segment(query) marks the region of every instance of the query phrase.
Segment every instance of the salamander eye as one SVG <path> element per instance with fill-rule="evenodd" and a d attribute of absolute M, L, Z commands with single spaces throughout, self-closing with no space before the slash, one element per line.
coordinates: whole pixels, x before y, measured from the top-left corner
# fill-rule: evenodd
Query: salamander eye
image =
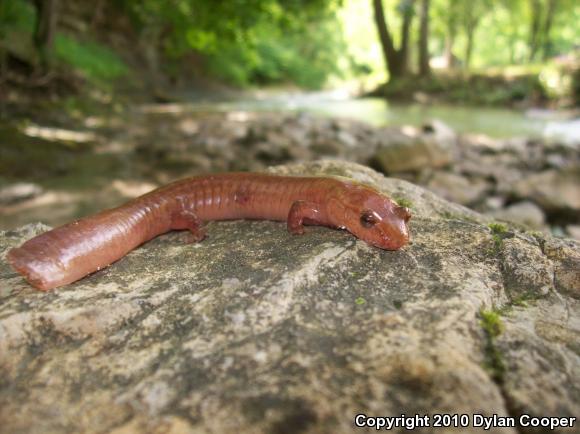
<path fill-rule="evenodd" d="M 360 221 L 362 226 L 366 228 L 370 228 L 376 224 L 379 220 L 378 216 L 373 211 L 367 210 L 361 213 Z"/>

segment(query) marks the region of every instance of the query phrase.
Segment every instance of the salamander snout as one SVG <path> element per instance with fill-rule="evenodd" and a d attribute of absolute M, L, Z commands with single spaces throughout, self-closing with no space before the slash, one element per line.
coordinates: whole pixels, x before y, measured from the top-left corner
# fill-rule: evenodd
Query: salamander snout
<path fill-rule="evenodd" d="M 354 192 L 352 186 L 347 196 L 350 200 L 343 200 L 345 225 L 346 229 L 357 237 L 376 247 L 388 250 L 397 250 L 409 243 L 409 234 L 408 223 L 411 218 L 410 210 L 397 204 L 386 196 L 370 189 L 362 189 Z"/>
<path fill-rule="evenodd" d="M 407 224 L 411 217 L 410 212 L 404 208 L 396 208 L 391 212 L 379 212 L 368 209 L 363 210 L 360 215 L 359 222 L 360 226 L 352 231 L 358 238 L 362 239 L 372 245 L 387 250 L 396 250 L 401 248 L 409 242 L 409 232 Z"/>

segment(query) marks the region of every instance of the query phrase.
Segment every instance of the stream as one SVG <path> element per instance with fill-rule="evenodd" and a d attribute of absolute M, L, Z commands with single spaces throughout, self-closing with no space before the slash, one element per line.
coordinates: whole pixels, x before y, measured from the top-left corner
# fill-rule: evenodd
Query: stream
<path fill-rule="evenodd" d="M 230 112 L 234 111 L 281 112 L 302 112 L 320 116 L 350 118 L 365 122 L 377 127 L 410 125 L 419 126 L 434 119 L 442 121 L 458 132 L 482 134 L 497 138 L 518 137 L 539 138 L 559 141 L 573 145 L 580 143 L 580 118 L 577 113 L 540 109 L 517 110 L 506 108 L 465 106 L 442 104 L 429 104 L 390 102 L 382 98 L 371 97 L 365 98 L 353 98 L 347 91 L 336 90 L 319 92 L 278 92 L 266 91 L 253 93 L 248 96 L 224 101 L 193 102 L 186 106 L 193 111 L 211 111 Z"/>

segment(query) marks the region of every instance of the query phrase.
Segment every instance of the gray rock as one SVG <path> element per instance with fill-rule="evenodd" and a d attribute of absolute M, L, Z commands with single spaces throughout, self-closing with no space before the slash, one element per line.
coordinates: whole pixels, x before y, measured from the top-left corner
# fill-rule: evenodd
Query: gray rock
<path fill-rule="evenodd" d="M 412 209 L 412 244 L 397 252 L 380 251 L 338 230 L 311 226 L 304 236 L 290 236 L 282 223 L 251 221 L 209 223 L 209 238 L 198 244 L 183 244 L 179 233 L 158 237 L 107 268 L 69 286 L 47 293 L 35 291 L 2 261 L 0 268 L 0 433 L 109 433 L 220 433 L 231 431 L 242 433 L 352 433 L 355 414 L 382 415 L 453 413 L 478 413 L 516 416 L 520 414 L 576 416 L 580 401 L 578 345 L 580 302 L 569 295 L 569 280 L 562 284 L 560 268 L 580 252 L 578 243 L 506 233 L 499 238 L 484 223 L 488 219 L 404 181 L 389 179 L 361 166 L 330 161 L 274 168 L 274 172 L 332 174 L 355 177 L 395 196 L 402 194 Z M 0 258 L 11 247 L 47 229 L 39 224 L 0 234 Z M 525 307 L 514 305 L 512 288 L 519 283 L 533 285 L 539 298 Z M 486 312 L 494 309 L 505 327 L 493 335 Z M 492 433 L 517 433 L 520 429 L 491 428 Z M 461 432 L 481 432 L 469 426 Z"/>
<path fill-rule="evenodd" d="M 580 300 L 580 252 L 577 247 L 579 243 L 569 240 L 563 240 L 555 238 L 550 238 L 541 241 L 544 254 L 553 262 L 555 270 L 554 278 L 556 287 L 559 291 Z"/>
<path fill-rule="evenodd" d="M 547 295 L 554 286 L 554 267 L 552 262 L 545 256 L 536 240 L 530 237 L 514 236 L 501 241 L 501 246 L 499 250 L 505 291 L 511 300 L 537 298 Z"/>
<path fill-rule="evenodd" d="M 496 219 L 515 223 L 527 226 L 534 229 L 541 229 L 545 228 L 545 215 L 541 208 L 532 202 L 528 201 L 523 201 L 511 205 L 505 208 L 494 211 L 490 213 Z"/>
<path fill-rule="evenodd" d="M 374 160 L 383 172 L 390 174 L 411 171 L 419 171 L 426 168 L 439 168 L 448 165 L 452 160 L 452 151 L 451 144 L 454 140 L 454 136 L 444 127 L 439 128 L 439 123 L 421 131 L 407 128 L 402 132 L 389 130 L 387 135 L 376 152 Z"/>
<path fill-rule="evenodd" d="M 572 211 L 580 214 L 580 168 L 568 170 L 549 170 L 528 176 L 517 183 L 513 188 L 516 195 L 529 198 L 533 200 L 544 208 L 553 211 Z"/>
<path fill-rule="evenodd" d="M 579 241 L 580 241 L 580 225 L 567 225 L 566 228 L 566 230 L 570 237 Z"/>
<path fill-rule="evenodd" d="M 451 201 L 469 206 L 477 203 L 483 199 L 486 192 L 491 189 L 490 185 L 484 180 L 478 177 L 470 178 L 457 174 L 449 172 L 438 171 L 434 173 L 426 185 L 428 189 L 441 196 Z"/>
<path fill-rule="evenodd" d="M 38 196 L 43 193 L 43 189 L 39 185 L 31 183 L 21 182 L 5 186 L 7 187 L 0 188 L 0 205 L 10 205 L 30 199 Z"/>

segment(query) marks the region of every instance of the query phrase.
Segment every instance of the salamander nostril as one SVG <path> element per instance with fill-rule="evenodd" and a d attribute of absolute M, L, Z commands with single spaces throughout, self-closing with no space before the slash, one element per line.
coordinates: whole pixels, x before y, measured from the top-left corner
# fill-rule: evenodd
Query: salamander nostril
<path fill-rule="evenodd" d="M 394 210 L 395 215 L 407 222 L 411 219 L 411 213 L 409 208 L 400 206 L 397 206 Z"/>

